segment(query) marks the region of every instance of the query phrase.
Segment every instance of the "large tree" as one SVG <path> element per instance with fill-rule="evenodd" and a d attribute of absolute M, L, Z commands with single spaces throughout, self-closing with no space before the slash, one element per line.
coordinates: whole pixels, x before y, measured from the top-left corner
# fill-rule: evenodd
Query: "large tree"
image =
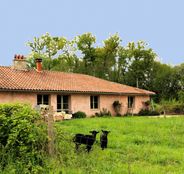
<path fill-rule="evenodd" d="M 125 83 L 125 74 L 127 73 L 129 65 L 129 58 L 128 60 L 129 51 L 128 49 L 122 46 L 119 46 L 117 53 L 116 61 L 113 68 L 111 75 L 111 80 L 119 83 Z"/>
<path fill-rule="evenodd" d="M 176 72 L 172 66 L 165 64 L 163 64 L 159 62 L 154 62 L 153 70 L 152 85 L 150 90 L 154 90 L 157 94 L 155 97 L 155 99 L 157 102 L 161 101 L 161 99 L 167 100 L 170 99 L 176 99 L 177 97 L 177 93 L 179 88 L 178 83 L 178 78 Z"/>
<path fill-rule="evenodd" d="M 131 42 L 127 45 L 128 53 L 127 52 L 128 58 L 128 70 L 125 76 L 125 82 L 129 85 L 138 87 L 146 89 L 150 89 L 151 81 L 151 76 L 153 69 L 153 64 L 155 60 L 156 56 L 156 55 L 152 49 L 147 47 L 147 45 L 145 42 L 141 41 L 137 42 L 138 43 Z"/>
<path fill-rule="evenodd" d="M 97 57 L 96 64 L 96 75 L 99 77 L 110 80 L 113 80 L 113 71 L 115 70 L 116 66 L 116 59 L 117 55 L 121 40 L 117 33 L 116 34 L 111 36 L 102 43 L 104 43 L 103 47 L 98 47 L 96 50 Z"/>
<path fill-rule="evenodd" d="M 76 37 L 76 42 L 78 50 L 80 50 L 82 54 L 83 64 L 84 65 L 83 69 L 83 73 L 93 75 L 95 75 L 94 68 L 95 67 L 96 53 L 94 45 L 96 41 L 95 35 L 94 37 L 91 33 L 86 33 Z"/>

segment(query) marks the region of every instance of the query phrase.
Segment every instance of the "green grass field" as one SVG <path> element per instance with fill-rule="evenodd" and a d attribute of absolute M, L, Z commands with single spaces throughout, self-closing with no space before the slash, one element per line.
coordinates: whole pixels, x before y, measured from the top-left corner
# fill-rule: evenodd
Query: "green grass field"
<path fill-rule="evenodd" d="M 128 117 L 122 118 L 116 117 L 110 118 L 98 118 L 78 119 L 56 123 L 56 127 L 60 130 L 59 149 L 62 155 L 54 172 L 56 173 L 62 169 L 62 173 L 71 174 L 124 174 L 184 174 L 184 117 L 170 118 L 159 118 L 137 117 Z M 102 151 L 100 148 L 99 139 L 99 133 L 97 136 L 97 143 L 93 145 L 93 149 L 89 154 L 85 152 L 85 146 L 81 146 L 80 151 L 76 153 L 74 144 L 71 140 L 75 133 L 83 133 L 88 134 L 89 130 L 99 130 L 104 129 L 112 131 L 111 132 L 108 137 L 109 141 L 108 148 Z"/>

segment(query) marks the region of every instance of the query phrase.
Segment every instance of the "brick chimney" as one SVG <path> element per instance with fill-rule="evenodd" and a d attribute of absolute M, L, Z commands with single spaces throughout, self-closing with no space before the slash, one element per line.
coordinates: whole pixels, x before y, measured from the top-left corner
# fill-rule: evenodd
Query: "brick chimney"
<path fill-rule="evenodd" d="M 17 55 L 15 54 L 13 62 L 13 69 L 20 70 L 28 70 L 27 65 L 26 58 L 22 55 Z"/>
<path fill-rule="evenodd" d="M 36 68 L 37 72 L 41 72 L 42 70 L 42 59 L 41 58 L 37 58 L 36 60 L 35 58 L 36 64 Z"/>

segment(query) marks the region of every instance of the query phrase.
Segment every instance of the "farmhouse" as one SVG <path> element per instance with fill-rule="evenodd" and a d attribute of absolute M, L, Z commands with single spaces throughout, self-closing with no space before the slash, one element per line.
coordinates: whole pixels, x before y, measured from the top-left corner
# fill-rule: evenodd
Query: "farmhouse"
<path fill-rule="evenodd" d="M 42 104 L 48 105 L 52 106 L 55 112 L 59 112 L 64 111 L 67 113 L 74 113 L 78 111 L 83 111 L 89 116 L 93 115 L 99 112 L 104 108 L 110 111 L 113 116 L 115 113 L 113 107 L 113 102 L 118 100 L 121 104 L 121 114 L 125 114 L 128 112 L 138 113 L 144 107 L 144 102 L 150 100 L 150 95 L 154 95 L 154 92 L 148 91 L 133 87 L 112 82 L 91 76 L 82 74 L 51 71 L 42 70 L 42 59 L 36 59 L 37 69 L 31 69 L 27 68 L 26 59 L 22 56 L 19 55 L 14 57 L 13 66 L 9 67 L 4 66 L 0 66 L 0 103 L 20 102 L 24 103 L 28 103 L 32 105 L 32 107 L 37 107 Z"/>

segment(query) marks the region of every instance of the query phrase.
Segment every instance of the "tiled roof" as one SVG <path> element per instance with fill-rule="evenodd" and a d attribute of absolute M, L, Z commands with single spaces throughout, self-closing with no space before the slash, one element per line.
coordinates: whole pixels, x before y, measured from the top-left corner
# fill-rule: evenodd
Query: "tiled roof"
<path fill-rule="evenodd" d="M 113 93 L 125 94 L 129 94 L 150 95 L 155 93 L 150 91 L 149 91 L 136 88 L 112 82 L 91 76 L 82 74 L 72 73 L 68 73 L 52 71 L 46 71 L 38 72 L 35 70 L 31 70 L 27 71 L 19 70 L 12 69 L 11 67 L 0 66 L 0 90 L 10 90 L 33 91 L 62 91 L 71 92 L 104 93 L 110 93 L 115 94 Z"/>

